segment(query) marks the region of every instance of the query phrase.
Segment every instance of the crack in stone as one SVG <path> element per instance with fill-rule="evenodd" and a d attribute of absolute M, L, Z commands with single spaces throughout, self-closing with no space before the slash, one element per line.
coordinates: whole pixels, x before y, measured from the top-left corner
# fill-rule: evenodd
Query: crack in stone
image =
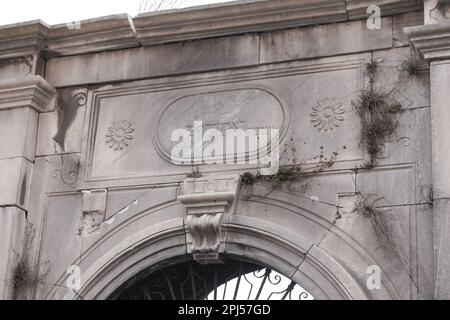
<path fill-rule="evenodd" d="M 307 257 L 309 254 L 309 253 L 315 245 L 316 244 L 312 244 L 309 249 L 308 249 L 304 255 L 303 259 L 300 262 L 291 276 L 291 278 L 293 278 L 295 274 L 296 273 L 300 271 L 301 270 L 299 270 L 302 265 L 305 261 Z"/>

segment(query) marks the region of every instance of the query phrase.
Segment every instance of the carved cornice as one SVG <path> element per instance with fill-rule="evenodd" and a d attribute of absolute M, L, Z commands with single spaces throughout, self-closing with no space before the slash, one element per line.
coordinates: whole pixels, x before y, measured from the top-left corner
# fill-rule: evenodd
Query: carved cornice
<path fill-rule="evenodd" d="M 30 55 L 39 53 L 48 57 L 73 55 L 166 43 L 248 33 L 252 33 L 333 23 L 366 18 L 368 5 L 380 5 L 382 17 L 424 9 L 421 0 L 245 0 L 225 3 L 194 7 L 183 9 L 141 14 L 132 20 L 127 14 L 116 15 L 57 25 L 51 27 L 40 21 L 27 22 L 0 27 L 0 59 Z"/>
<path fill-rule="evenodd" d="M 222 219 L 224 214 L 228 213 L 232 213 L 234 206 L 234 200 L 238 193 L 239 181 L 239 176 L 224 176 L 222 177 L 198 178 L 185 180 L 180 189 L 178 199 L 185 207 L 187 211 L 186 224 L 186 229 L 187 233 L 190 238 L 188 252 L 192 253 L 195 260 L 202 264 L 215 263 L 220 262 L 219 255 L 221 251 L 220 244 L 223 238 L 222 229 Z"/>
<path fill-rule="evenodd" d="M 244 1 L 190 8 L 185 10 L 175 10 L 158 13 L 148 13 L 139 15 L 134 21 L 139 39 L 143 45 L 152 45 L 161 43 L 228 35 L 277 30 L 281 29 L 302 27 L 320 24 L 333 23 L 364 18 L 368 17 L 367 8 L 371 5 L 375 4 L 380 6 L 382 16 L 386 16 L 419 10 L 423 8 L 422 0 L 292 0 L 264 0 L 262 1 Z"/>
<path fill-rule="evenodd" d="M 276 1 L 250 1 L 234 2 L 217 5 L 202 6 L 185 10 L 175 10 L 158 13 L 147 13 L 139 15 L 134 21 L 139 39 L 143 45 L 150 45 L 162 43 L 211 37 L 264 31 L 343 21 L 347 19 L 344 1 L 340 0 L 278 0 Z"/>
<path fill-rule="evenodd" d="M 26 22 L 8 25 L 0 26 L 0 59 L 5 59 L 13 57 L 26 56 L 36 54 L 45 47 L 46 39 L 49 28 L 49 26 L 40 20 Z"/>
<path fill-rule="evenodd" d="M 135 47 L 140 45 L 136 38 L 131 17 L 125 14 L 122 14 L 86 20 L 70 23 L 55 25 L 50 28 L 47 41 L 47 47 L 43 55 L 52 57 L 57 56 L 81 54 L 101 51 Z"/>
<path fill-rule="evenodd" d="M 408 37 L 412 46 L 420 56 L 429 62 L 436 60 L 450 59 L 450 20 L 446 21 L 443 21 L 438 24 L 433 24 L 422 26 L 404 28 L 404 32 Z"/>
<path fill-rule="evenodd" d="M 23 107 L 31 107 L 40 112 L 45 112 L 52 111 L 54 107 L 54 97 L 56 94 L 56 89 L 52 86 L 44 79 L 36 74 L 32 76 L 28 76 L 24 78 L 14 80 L 0 81 L 0 110 L 5 109 L 9 109 Z"/>
<path fill-rule="evenodd" d="M 380 7 L 382 16 L 389 16 L 408 12 L 419 11 L 423 9 L 423 0 L 346 0 L 346 6 L 348 14 L 349 20 L 363 19 L 368 17 L 367 8 L 372 5 L 376 5 Z"/>

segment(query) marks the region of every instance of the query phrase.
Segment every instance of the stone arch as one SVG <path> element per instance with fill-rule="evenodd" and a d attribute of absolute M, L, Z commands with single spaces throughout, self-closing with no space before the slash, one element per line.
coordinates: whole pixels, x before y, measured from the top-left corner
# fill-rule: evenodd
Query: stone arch
<path fill-rule="evenodd" d="M 258 221 L 259 228 L 250 227 L 254 221 L 250 218 L 244 218 L 240 217 L 236 219 L 230 217 L 226 227 L 231 238 L 239 239 L 239 244 L 234 240 L 226 240 L 224 254 L 236 256 L 269 266 L 290 277 L 305 288 L 315 297 L 319 299 L 366 299 L 367 297 L 354 278 L 335 260 L 325 252 L 299 235 L 281 230 L 284 235 L 274 233 L 278 226 L 266 222 Z M 130 277 L 145 269 L 186 254 L 186 247 L 183 222 L 177 219 L 147 228 L 136 234 L 132 235 L 107 253 L 87 270 L 82 276 L 86 281 L 79 294 L 87 299 L 105 299 Z M 271 243 L 271 248 L 264 248 L 265 243 Z"/>
<path fill-rule="evenodd" d="M 332 211 L 329 206 L 304 198 L 280 192 L 275 192 L 269 196 L 260 198 L 256 196 L 254 201 L 237 200 L 233 210 L 225 212 L 221 220 L 222 235 L 219 242 L 220 254 L 238 258 L 266 266 L 290 278 L 302 286 L 317 299 L 365 299 L 369 298 L 386 299 L 398 298 L 396 286 L 387 278 L 382 280 L 382 288 L 376 292 L 368 291 L 365 285 L 365 272 L 368 265 L 378 264 L 361 245 L 331 222 Z M 104 226 L 94 238 L 90 239 L 91 246 L 84 254 L 80 267 L 82 271 L 82 287 L 78 294 L 85 299 L 104 299 L 108 297 L 125 282 L 142 271 L 163 266 L 171 261 L 191 255 L 192 236 L 187 226 L 189 222 L 185 206 L 179 199 L 178 191 L 171 193 L 163 189 L 153 191 L 140 200 L 141 206 L 127 216 L 118 221 L 115 227 Z M 324 235 L 332 237 L 332 241 L 340 247 L 338 252 L 323 244 Z M 46 297 L 53 299 L 62 298 L 67 291 L 55 289 Z M 313 234 L 297 227 L 303 223 L 310 223 Z M 158 193 L 166 197 L 163 202 L 155 203 Z M 62 275 L 58 282 L 62 288 L 67 275 Z M 344 252 L 346 259 L 338 259 L 340 252 Z M 265 207 L 266 212 L 261 212 L 261 206 Z M 211 193 L 206 199 L 211 200 Z M 320 233 L 320 238 L 314 235 Z"/>

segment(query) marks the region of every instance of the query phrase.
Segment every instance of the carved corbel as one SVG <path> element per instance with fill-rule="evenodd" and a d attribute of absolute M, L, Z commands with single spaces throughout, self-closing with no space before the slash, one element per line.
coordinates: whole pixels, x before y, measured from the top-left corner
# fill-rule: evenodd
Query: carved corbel
<path fill-rule="evenodd" d="M 178 199 L 185 207 L 187 211 L 186 222 L 186 230 L 188 237 L 188 253 L 192 253 L 195 260 L 202 264 L 221 263 L 220 254 L 223 250 L 221 244 L 225 236 L 222 231 L 222 222 L 224 215 L 233 213 L 235 206 L 235 199 L 238 192 L 239 182 L 239 176 L 225 176 L 223 177 L 212 177 L 192 178 L 185 180 L 181 186 Z"/>
<path fill-rule="evenodd" d="M 105 218 L 106 209 L 107 191 L 106 189 L 99 189 L 95 190 L 82 190 L 83 197 L 82 216 L 82 223 L 81 227 L 79 231 L 80 235 L 87 235 L 91 234 L 99 229 Z"/>

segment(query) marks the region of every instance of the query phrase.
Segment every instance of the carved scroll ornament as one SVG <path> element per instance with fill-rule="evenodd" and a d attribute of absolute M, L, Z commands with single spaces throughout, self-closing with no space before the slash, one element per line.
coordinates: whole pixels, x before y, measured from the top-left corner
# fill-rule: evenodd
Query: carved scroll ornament
<path fill-rule="evenodd" d="M 203 264 L 217 263 L 221 262 L 220 257 L 221 250 L 220 245 L 223 237 L 222 230 L 222 219 L 225 213 L 232 213 L 234 200 L 238 191 L 239 176 L 227 176 L 225 177 L 207 177 L 187 179 L 183 183 L 180 189 L 178 200 L 185 206 L 187 211 L 186 224 L 186 230 L 191 243 L 188 249 L 196 261 Z"/>

